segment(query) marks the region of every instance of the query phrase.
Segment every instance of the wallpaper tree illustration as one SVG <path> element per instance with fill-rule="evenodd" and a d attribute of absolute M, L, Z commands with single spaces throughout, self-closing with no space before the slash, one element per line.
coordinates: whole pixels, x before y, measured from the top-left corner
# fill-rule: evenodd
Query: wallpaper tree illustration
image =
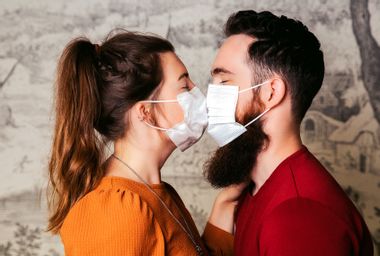
<path fill-rule="evenodd" d="M 380 123 L 380 77 L 380 47 L 373 35 L 372 35 L 370 23 L 370 14 L 368 6 L 368 0 L 350 0 L 350 6 L 352 18 L 352 26 L 356 41 L 358 45 L 362 62 L 361 65 L 361 72 L 364 85 L 368 93 L 371 105 L 374 110 L 375 116 L 378 122 Z"/>
<path fill-rule="evenodd" d="M 10 78 L 13 75 L 14 71 L 19 63 L 20 63 L 20 60 L 17 61 L 17 62 L 13 64 L 13 65 L 9 71 L 4 78 L 4 80 L 3 78 L 0 82 L 0 90 Z"/>
<path fill-rule="evenodd" d="M 352 19 L 352 26 L 355 38 L 358 45 L 361 59 L 361 73 L 364 86 L 368 93 L 369 99 L 376 119 L 380 124 L 380 51 L 380 47 L 373 35 L 371 30 L 369 6 L 368 5 L 368 0 L 350 0 L 350 7 Z M 380 241 L 374 236 L 374 241 L 378 255 L 380 255 Z"/>

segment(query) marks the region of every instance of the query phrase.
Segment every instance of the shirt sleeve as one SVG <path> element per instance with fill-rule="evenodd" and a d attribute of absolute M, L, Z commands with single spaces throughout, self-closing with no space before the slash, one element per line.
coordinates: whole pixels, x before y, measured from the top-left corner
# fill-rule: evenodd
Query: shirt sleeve
<path fill-rule="evenodd" d="M 121 200 L 128 213 L 123 216 L 124 227 L 127 227 L 126 233 L 124 237 L 125 248 L 122 253 L 112 254 L 115 255 L 144 255 L 165 256 L 165 239 L 161 228 L 152 210 L 146 202 L 137 194 L 126 191 L 129 195 L 124 195 Z"/>
<path fill-rule="evenodd" d="M 85 198 L 71 209 L 60 232 L 65 251 L 65 255 L 70 256 L 85 256 L 89 255 L 94 256 L 123 255 L 140 255 L 165 256 L 165 242 L 163 232 L 153 212 L 149 206 L 138 194 L 130 192 L 126 190 L 95 192 Z"/>
<path fill-rule="evenodd" d="M 353 255 L 358 255 L 354 249 L 352 241 L 352 235 L 349 231 L 348 226 L 332 212 L 327 208 L 317 202 L 311 200 L 298 198 L 286 201 L 274 209 L 264 220 L 261 227 L 259 238 L 260 255 L 274 256 L 280 255 L 284 256 L 319 255 L 332 255 L 336 256 Z"/>
<path fill-rule="evenodd" d="M 217 255 L 224 256 L 233 255 L 233 246 L 234 236 L 231 234 L 215 226 L 208 222 L 206 225 L 204 232 L 202 236 L 202 239 L 208 251 L 209 255 L 213 255 L 211 256 Z"/>

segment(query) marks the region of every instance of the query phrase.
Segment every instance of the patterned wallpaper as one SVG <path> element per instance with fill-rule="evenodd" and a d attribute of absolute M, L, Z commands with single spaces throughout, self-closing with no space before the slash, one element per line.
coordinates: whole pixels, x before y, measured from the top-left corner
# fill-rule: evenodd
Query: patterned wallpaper
<path fill-rule="evenodd" d="M 222 25 L 232 12 L 242 9 L 267 10 L 302 20 L 320 39 L 325 54 L 326 72 L 324 83 L 302 125 L 302 135 L 304 142 L 331 172 L 364 215 L 379 251 L 380 245 L 380 101 L 379 93 L 380 85 L 380 0 L 282 0 L 251 1 L 203 0 L 197 1 L 175 0 L 97 0 L 89 1 L 59 0 L 52 1 L 2 0 L 0 9 L 0 255 L 64 255 L 59 237 L 53 237 L 45 232 L 47 216 L 44 190 L 47 183 L 47 163 L 52 131 L 52 87 L 57 59 L 65 44 L 74 36 L 86 35 L 95 42 L 100 40 L 112 29 L 116 27 L 156 33 L 169 39 L 175 46 L 178 54 L 187 66 L 194 81 L 204 92 L 209 79 L 209 70 L 222 36 Z M 193 215 L 198 227 L 202 231 L 216 192 L 202 179 L 202 163 L 215 148 L 215 144 L 207 137 L 185 153 L 175 152 L 162 170 L 166 180 L 177 189 Z"/>

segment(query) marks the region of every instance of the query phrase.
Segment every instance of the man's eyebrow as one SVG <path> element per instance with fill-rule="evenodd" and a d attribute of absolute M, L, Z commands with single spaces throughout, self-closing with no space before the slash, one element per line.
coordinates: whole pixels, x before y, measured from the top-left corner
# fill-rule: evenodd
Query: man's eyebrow
<path fill-rule="evenodd" d="M 232 74 L 234 73 L 224 68 L 220 67 L 218 67 L 214 68 L 211 72 L 211 76 L 214 76 L 222 73 L 225 74 Z"/>
<path fill-rule="evenodd" d="M 178 79 L 178 81 L 181 80 L 181 79 L 187 77 L 185 78 L 189 77 L 189 73 L 188 72 L 184 72 L 186 73 L 181 74 Z"/>

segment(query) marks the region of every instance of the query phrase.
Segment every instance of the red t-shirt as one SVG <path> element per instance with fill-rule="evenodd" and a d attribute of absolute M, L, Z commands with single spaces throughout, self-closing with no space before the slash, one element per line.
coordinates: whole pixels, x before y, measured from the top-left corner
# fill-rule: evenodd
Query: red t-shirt
<path fill-rule="evenodd" d="M 363 219 L 353 204 L 335 180 L 305 146 L 280 164 L 260 189 L 254 196 L 247 192 L 243 197 L 237 213 L 234 247 L 235 255 L 280 255 L 284 256 L 291 255 L 300 255 L 304 256 L 321 255 L 343 256 L 350 255 L 373 255 L 373 246 L 370 234 Z"/>

